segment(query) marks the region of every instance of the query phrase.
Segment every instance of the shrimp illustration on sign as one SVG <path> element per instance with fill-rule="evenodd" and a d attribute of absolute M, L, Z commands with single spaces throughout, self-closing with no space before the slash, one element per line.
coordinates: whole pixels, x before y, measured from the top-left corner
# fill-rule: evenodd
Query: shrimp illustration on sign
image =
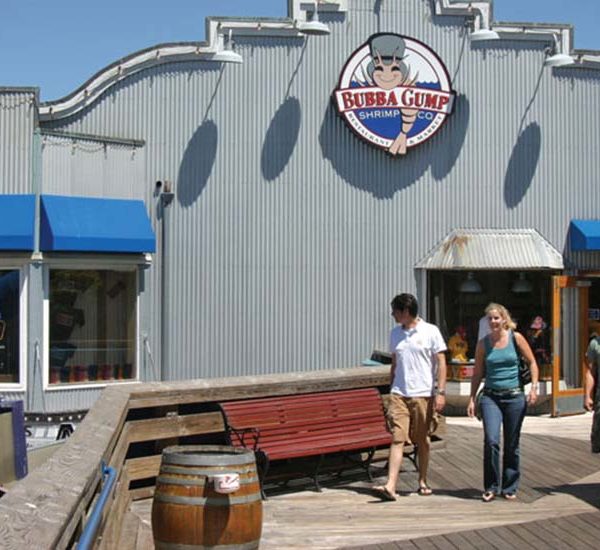
<path fill-rule="evenodd" d="M 369 42 L 370 51 L 373 58 L 367 69 L 369 76 L 375 84 L 384 90 L 392 90 L 398 86 L 412 86 L 417 79 L 417 74 L 411 79 L 409 75 L 409 69 L 403 61 L 405 57 L 405 43 L 401 36 L 388 34 L 373 37 Z M 416 120 L 418 109 L 403 106 L 400 110 L 402 117 L 401 131 L 387 150 L 392 154 L 405 154 L 407 149 L 406 145 L 407 135 Z"/>
<path fill-rule="evenodd" d="M 380 33 L 372 36 L 351 55 L 342 72 L 338 85 L 333 95 L 333 100 L 338 112 L 350 127 L 363 139 L 385 150 L 392 155 L 405 155 L 408 149 L 429 139 L 441 126 L 452 110 L 455 94 L 451 88 L 448 72 L 438 56 L 424 44 L 412 38 L 392 33 Z"/>

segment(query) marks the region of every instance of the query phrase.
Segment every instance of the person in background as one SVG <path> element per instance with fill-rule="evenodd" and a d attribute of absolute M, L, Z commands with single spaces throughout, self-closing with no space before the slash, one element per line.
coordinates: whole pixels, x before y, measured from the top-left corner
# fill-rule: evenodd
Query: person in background
<path fill-rule="evenodd" d="M 476 410 L 475 398 L 481 381 L 485 377 L 485 382 L 480 401 L 480 408 L 484 430 L 484 492 L 481 499 L 485 502 L 491 502 L 497 495 L 502 495 L 508 500 L 515 500 L 520 478 L 520 450 L 519 445 L 521 429 L 528 403 L 533 405 L 537 399 L 539 373 L 536 361 L 532 351 L 524 336 L 514 331 L 515 324 L 506 308 L 498 303 L 490 303 L 485 310 L 491 332 L 478 342 L 475 354 L 475 365 L 471 383 L 471 389 L 467 412 L 469 417 L 475 416 Z M 524 357 L 531 369 L 531 389 L 527 399 L 519 382 L 519 353 Z M 502 425 L 504 441 L 502 471 L 500 469 L 500 432 Z"/>
<path fill-rule="evenodd" d="M 533 319 L 526 334 L 527 339 L 534 354 L 539 368 L 540 366 L 551 363 L 549 348 L 549 335 L 547 325 L 542 316 L 536 315 Z"/>
<path fill-rule="evenodd" d="M 592 453 L 600 453 L 600 385 L 598 383 L 600 368 L 600 336 L 595 335 L 590 342 L 586 354 L 586 368 L 584 384 L 584 408 L 588 411 L 593 411 L 593 415 L 591 435 L 591 447 Z"/>
<path fill-rule="evenodd" d="M 419 475 L 417 493 L 422 496 L 432 495 L 432 491 L 427 482 L 427 476 L 430 449 L 429 428 L 434 409 L 438 412 L 442 411 L 445 405 L 446 369 L 445 351 L 447 347 L 437 326 L 426 322 L 418 316 L 418 302 L 413 295 L 404 293 L 394 297 L 391 303 L 392 315 L 397 324 L 390 333 L 390 351 L 392 355 L 390 400 L 387 414 L 392 438 L 388 463 L 388 476 L 385 484 L 373 488 L 379 496 L 386 500 L 397 500 L 396 489 L 405 443 L 411 440 L 417 448 Z"/>
<path fill-rule="evenodd" d="M 490 333 L 490 328 L 488 319 L 487 315 L 485 315 L 480 318 L 478 328 L 478 335 L 477 340 L 479 341 Z"/>

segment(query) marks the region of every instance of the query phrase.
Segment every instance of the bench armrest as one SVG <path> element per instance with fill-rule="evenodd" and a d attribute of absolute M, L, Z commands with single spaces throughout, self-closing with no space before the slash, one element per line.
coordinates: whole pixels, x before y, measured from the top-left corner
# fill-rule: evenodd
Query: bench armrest
<path fill-rule="evenodd" d="M 227 428 L 228 437 L 231 442 L 245 448 L 250 448 L 254 451 L 256 451 L 260 437 L 260 430 L 254 427 L 239 429 L 229 425 Z M 247 438 L 249 440 L 250 446 L 247 442 Z M 235 443 L 233 438 L 235 436 Z"/>

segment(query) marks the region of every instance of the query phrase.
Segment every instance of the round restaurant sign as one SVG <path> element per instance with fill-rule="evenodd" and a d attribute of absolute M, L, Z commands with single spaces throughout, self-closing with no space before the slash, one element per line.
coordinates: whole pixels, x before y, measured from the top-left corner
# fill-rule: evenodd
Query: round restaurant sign
<path fill-rule="evenodd" d="M 339 83 L 333 94 L 333 100 L 339 114 L 359 137 L 393 155 L 404 155 L 409 148 L 419 145 L 434 135 L 440 128 L 452 111 L 455 96 L 447 69 L 436 53 L 423 43 L 410 37 L 392 33 L 379 33 L 372 36 L 350 56 L 340 76 Z"/>

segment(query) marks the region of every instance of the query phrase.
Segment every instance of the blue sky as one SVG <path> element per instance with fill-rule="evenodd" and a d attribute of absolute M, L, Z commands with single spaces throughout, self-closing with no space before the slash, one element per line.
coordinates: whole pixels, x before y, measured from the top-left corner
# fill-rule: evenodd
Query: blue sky
<path fill-rule="evenodd" d="M 94 2 L 82 0 L 0 0 L 0 86 L 39 86 L 42 101 L 57 99 L 73 91 L 99 70 L 120 58 L 146 47 L 165 42 L 202 40 L 204 36 L 204 18 L 208 15 L 239 16 L 269 16 L 278 17 L 287 15 L 287 0 L 114 0 Z M 494 18 L 498 21 L 569 23 L 575 25 L 575 48 L 600 50 L 600 0 L 494 0 Z M 384 0 L 399 2 L 404 0 Z"/>

